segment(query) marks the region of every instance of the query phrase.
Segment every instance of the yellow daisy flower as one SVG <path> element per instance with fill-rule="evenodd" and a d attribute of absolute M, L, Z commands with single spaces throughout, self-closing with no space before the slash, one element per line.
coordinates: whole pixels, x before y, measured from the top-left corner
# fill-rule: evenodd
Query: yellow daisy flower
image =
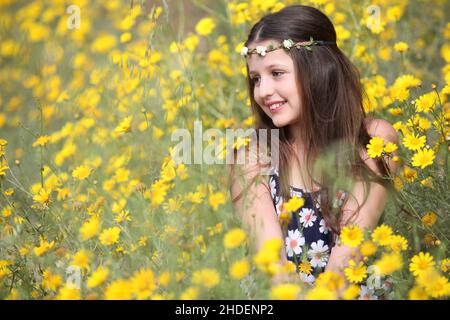
<path fill-rule="evenodd" d="M 409 266 L 409 270 L 413 273 L 414 276 L 418 276 L 430 268 L 432 268 L 435 264 L 433 257 L 427 252 L 425 253 L 421 252 L 413 257 L 412 256 L 411 262 Z"/>
<path fill-rule="evenodd" d="M 343 244 L 344 244 L 350 247 L 356 247 L 364 240 L 364 236 L 363 232 L 359 227 L 355 225 L 356 226 L 348 227 L 349 226 L 344 227 L 342 231 L 341 230 L 340 238 Z"/>
<path fill-rule="evenodd" d="M 425 148 L 417 151 L 417 153 L 413 155 L 412 160 L 412 165 L 416 167 L 420 167 L 422 169 L 432 164 L 435 158 L 435 154 L 433 150 L 431 149 Z"/>
<path fill-rule="evenodd" d="M 369 142 L 369 144 L 365 147 L 367 147 L 367 151 L 368 155 L 372 158 L 380 157 L 384 149 L 384 142 L 383 138 L 379 137 L 373 137 Z"/>

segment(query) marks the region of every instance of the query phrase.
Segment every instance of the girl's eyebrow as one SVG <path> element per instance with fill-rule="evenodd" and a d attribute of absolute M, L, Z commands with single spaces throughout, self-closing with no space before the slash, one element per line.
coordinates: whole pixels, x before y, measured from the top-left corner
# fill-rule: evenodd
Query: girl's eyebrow
<path fill-rule="evenodd" d="M 272 68 L 277 67 L 287 68 L 287 66 L 282 64 L 272 64 L 268 66 L 264 69 L 268 69 L 267 70 Z M 249 71 L 250 76 L 251 75 L 256 73 L 258 72 L 251 70 L 253 71 Z"/>

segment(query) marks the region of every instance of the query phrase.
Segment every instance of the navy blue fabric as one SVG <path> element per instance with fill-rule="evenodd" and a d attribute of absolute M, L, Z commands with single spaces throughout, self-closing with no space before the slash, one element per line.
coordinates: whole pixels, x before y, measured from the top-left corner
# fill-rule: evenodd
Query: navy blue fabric
<path fill-rule="evenodd" d="M 304 274 L 304 277 L 310 279 L 306 282 L 312 282 L 317 274 L 324 271 L 331 249 L 333 237 L 332 231 L 327 226 L 322 216 L 319 202 L 320 197 L 313 204 L 312 192 L 307 192 L 301 189 L 291 187 L 291 197 L 295 196 L 302 197 L 305 201 L 304 206 L 292 213 L 286 232 L 284 246 L 285 244 L 287 255 L 287 259 L 293 262 L 298 266 L 302 262 L 310 262 L 313 269 L 311 275 Z M 275 169 L 269 178 L 269 184 L 273 202 L 277 215 L 280 215 L 282 208 L 283 200 L 280 194 L 280 182 L 278 173 Z"/>

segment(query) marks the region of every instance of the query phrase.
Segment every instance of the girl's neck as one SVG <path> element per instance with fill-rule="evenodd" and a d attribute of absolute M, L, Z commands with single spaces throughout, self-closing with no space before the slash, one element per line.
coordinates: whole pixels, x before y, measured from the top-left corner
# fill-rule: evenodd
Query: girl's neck
<path fill-rule="evenodd" d="M 305 140 L 301 138 L 301 132 L 300 128 L 298 124 L 292 124 L 288 126 L 288 132 L 289 136 L 293 138 L 292 146 L 296 152 L 304 150 L 304 144 L 303 140 Z"/>

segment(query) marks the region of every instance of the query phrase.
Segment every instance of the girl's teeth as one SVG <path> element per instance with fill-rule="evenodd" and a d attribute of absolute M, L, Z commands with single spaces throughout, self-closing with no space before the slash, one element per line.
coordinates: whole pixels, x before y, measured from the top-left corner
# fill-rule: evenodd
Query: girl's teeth
<path fill-rule="evenodd" d="M 279 107 L 285 103 L 284 101 L 283 103 L 281 103 L 275 104 L 270 106 L 270 109 L 273 110 Z"/>

